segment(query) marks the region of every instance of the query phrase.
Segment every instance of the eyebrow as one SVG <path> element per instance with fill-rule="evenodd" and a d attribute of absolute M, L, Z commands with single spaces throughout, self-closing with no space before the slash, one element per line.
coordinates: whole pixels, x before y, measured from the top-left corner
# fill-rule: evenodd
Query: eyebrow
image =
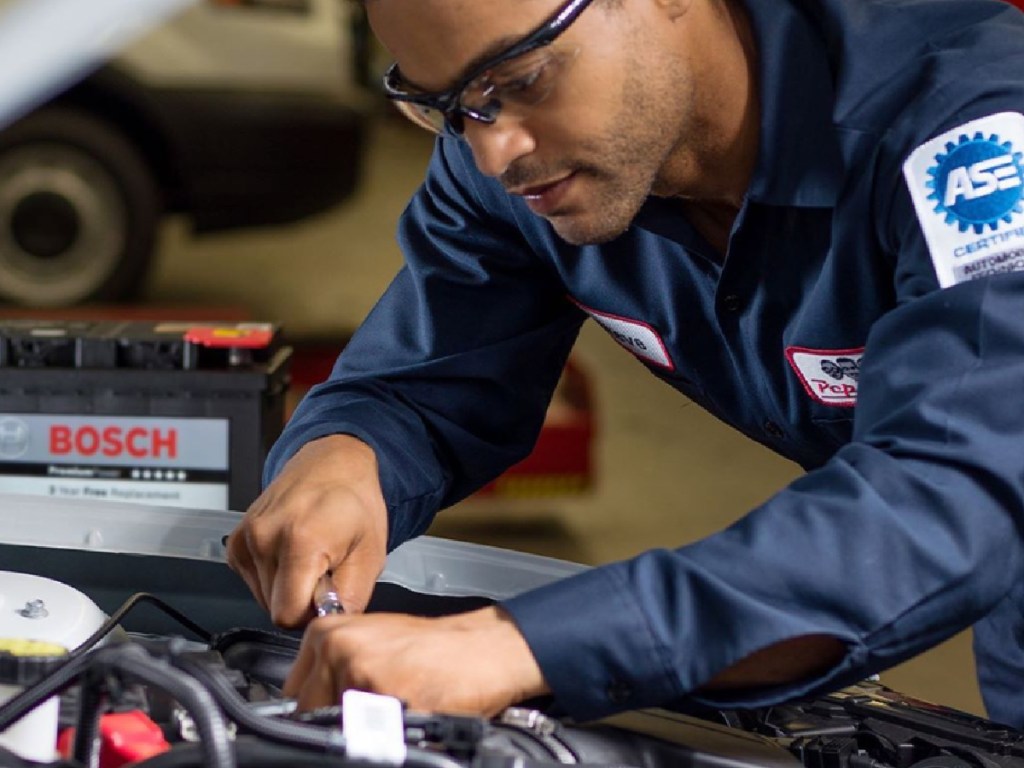
<path fill-rule="evenodd" d="M 476 73 L 491 60 L 529 36 L 531 32 L 518 36 L 505 36 L 494 41 L 490 44 L 480 53 L 464 66 L 448 87 L 438 90 L 429 90 L 402 74 L 402 78 L 408 85 L 425 94 L 439 94 L 446 93 L 454 89 L 457 85 L 465 82 L 471 75 Z"/>
<path fill-rule="evenodd" d="M 488 46 L 464 67 L 456 81 L 461 82 L 493 59 L 528 37 L 532 31 L 520 36 L 506 36 L 495 41 Z"/>

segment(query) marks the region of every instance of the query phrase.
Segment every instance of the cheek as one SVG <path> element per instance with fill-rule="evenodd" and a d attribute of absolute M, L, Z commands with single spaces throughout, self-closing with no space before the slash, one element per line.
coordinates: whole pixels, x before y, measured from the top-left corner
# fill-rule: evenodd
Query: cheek
<path fill-rule="evenodd" d="M 621 90 L 618 80 L 613 78 L 613 73 L 598 72 L 594 77 L 588 72 L 587 76 L 570 77 L 560 85 L 544 104 L 538 106 L 535 119 L 531 121 L 538 134 L 549 140 L 557 139 L 571 148 L 572 143 L 587 138 L 605 135 L 616 114 L 621 108 Z"/>
<path fill-rule="evenodd" d="M 621 112 L 626 101 L 633 101 L 635 97 L 627 93 L 626 84 L 631 73 L 630 61 L 623 59 L 621 50 L 611 49 L 606 52 L 604 48 L 596 49 L 585 48 L 566 74 L 564 86 L 558 90 L 559 103 L 571 112 L 572 121 L 599 130 Z"/>

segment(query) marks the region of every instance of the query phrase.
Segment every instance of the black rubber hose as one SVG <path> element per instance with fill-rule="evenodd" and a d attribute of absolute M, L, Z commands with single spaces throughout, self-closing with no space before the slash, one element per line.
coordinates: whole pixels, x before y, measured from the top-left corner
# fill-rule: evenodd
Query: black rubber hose
<path fill-rule="evenodd" d="M 37 683 L 26 688 L 6 702 L 0 709 L 0 732 L 4 731 L 37 706 L 51 697 L 60 694 L 72 685 L 87 667 L 91 664 L 92 654 L 84 654 L 72 658 Z"/>
<path fill-rule="evenodd" d="M 209 643 L 213 636 L 210 632 L 192 620 L 187 616 L 162 599 L 152 594 L 144 592 L 139 592 L 131 595 L 87 638 L 77 647 L 71 651 L 70 656 L 77 656 L 89 650 L 96 645 L 116 628 L 128 613 L 134 610 L 140 603 L 150 603 L 159 609 L 196 635 L 201 641 Z"/>
<path fill-rule="evenodd" d="M 152 656 L 142 646 L 128 644 L 98 650 L 89 656 L 98 671 L 105 667 L 114 672 L 125 673 L 135 681 L 160 688 L 176 700 L 191 716 L 196 726 L 204 756 L 205 764 L 211 768 L 235 768 L 236 764 L 233 748 L 224 719 L 213 698 L 197 680 L 181 673 L 167 662 Z"/>
<path fill-rule="evenodd" d="M 241 736 L 236 739 L 235 746 L 238 763 L 245 768 L 273 768 L 277 767 L 298 768 L 326 768 L 330 766 L 353 768 L 357 764 L 342 755 L 328 755 L 311 751 L 307 748 L 299 747 L 289 747 L 268 742 L 253 736 Z M 180 744 L 167 751 L 135 764 L 135 768 L 205 768 L 204 757 L 196 744 Z"/>
<path fill-rule="evenodd" d="M 103 675 L 93 673 L 90 667 L 83 675 L 83 683 L 80 687 L 79 710 L 76 726 L 72 752 L 76 761 L 92 768 L 98 764 L 100 745 L 100 722 L 107 700 L 103 682 Z"/>
<path fill-rule="evenodd" d="M 107 636 L 129 612 L 142 602 L 150 602 L 177 620 L 207 643 L 212 637 L 211 633 L 156 596 L 144 592 L 133 594 L 91 635 L 70 653 L 67 661 L 37 683 L 28 687 L 5 703 L 0 709 L 0 732 L 4 731 L 41 703 L 67 689 L 81 674 L 89 664 L 89 656 L 94 646 Z"/>
<path fill-rule="evenodd" d="M 0 710 L 0 731 L 5 730 L 42 702 L 66 690 L 88 669 L 121 671 L 141 682 L 157 686 L 176 699 L 191 714 L 202 740 L 206 764 L 214 768 L 235 768 L 235 762 L 226 726 L 214 701 L 204 688 L 193 679 L 185 676 L 167 663 L 153 657 L 139 645 L 124 644 L 102 648 L 73 658 L 38 683 L 26 689 L 8 701 Z M 86 733 L 80 740 L 76 737 L 76 758 L 87 763 L 95 740 L 95 731 L 88 718 L 95 714 L 93 703 L 83 708 L 83 723 L 90 742 L 86 744 Z M 83 691 L 83 697 L 89 702 L 94 693 Z"/>
<path fill-rule="evenodd" d="M 381 764 L 347 757 L 343 754 L 329 755 L 312 752 L 306 748 L 272 744 L 253 736 L 241 736 L 236 741 L 238 764 L 247 768 L 328 768 L 333 765 L 342 768 L 380 768 Z M 164 753 L 134 764 L 134 768 L 205 768 L 202 755 L 195 744 L 181 744 Z M 453 761 L 442 755 L 428 754 L 426 758 L 420 755 L 425 750 L 417 750 L 405 764 L 406 768 L 417 766 L 424 768 L 466 768 L 466 764 Z"/>
<path fill-rule="evenodd" d="M 321 760 L 333 754 L 344 759 L 345 740 L 336 727 L 332 729 L 257 715 L 249 710 L 244 699 L 225 678 L 201 663 L 186 656 L 171 656 L 172 663 L 202 683 L 211 693 L 223 709 L 226 715 L 240 727 L 260 738 L 290 747 L 316 751 Z M 407 757 L 403 764 L 407 768 L 465 768 L 465 765 L 445 755 L 416 747 L 407 747 Z M 369 765 L 369 761 L 354 761 L 351 757 L 344 765 L 358 765 L 364 762 Z"/>
<path fill-rule="evenodd" d="M 241 728 L 270 741 L 292 746 L 299 746 L 324 751 L 343 753 L 345 744 L 340 732 L 285 720 L 260 716 L 250 711 L 245 701 L 227 679 L 186 655 L 171 655 L 170 663 L 187 673 L 204 685 L 229 718 Z"/>

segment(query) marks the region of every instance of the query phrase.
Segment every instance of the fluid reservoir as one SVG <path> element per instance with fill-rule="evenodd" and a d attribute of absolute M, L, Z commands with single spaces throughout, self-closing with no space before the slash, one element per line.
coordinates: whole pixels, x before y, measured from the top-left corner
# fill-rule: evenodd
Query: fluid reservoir
<path fill-rule="evenodd" d="M 25 688 L 37 682 L 61 664 L 69 651 L 78 647 L 100 627 L 106 618 L 102 611 L 83 593 L 63 583 L 34 575 L 0 571 L 0 706 Z M 47 762 L 54 761 L 59 710 L 59 699 L 53 696 L 0 734 L 0 744 L 28 760 Z"/>
<path fill-rule="evenodd" d="M 59 644 L 44 641 L 0 638 L 0 707 L 27 687 L 37 683 L 57 668 L 67 656 L 67 649 Z M 59 698 L 54 695 L 36 707 L 6 730 L 0 733 L 0 745 L 14 752 L 24 759 L 40 762 L 49 762 L 55 760 L 59 712 Z"/>

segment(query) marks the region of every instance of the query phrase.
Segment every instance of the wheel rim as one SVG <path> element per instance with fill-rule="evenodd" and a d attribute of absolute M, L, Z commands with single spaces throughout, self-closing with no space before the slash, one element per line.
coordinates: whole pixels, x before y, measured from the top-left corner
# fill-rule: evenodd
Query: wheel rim
<path fill-rule="evenodd" d="M 35 258 L 44 259 L 57 258 L 73 247 L 80 234 L 82 222 L 74 205 L 63 196 L 50 192 L 36 192 L 17 203 L 10 217 L 11 235 L 18 248 Z"/>
<path fill-rule="evenodd" d="M 42 306 L 73 303 L 89 297 L 107 281 L 117 268 L 124 252 L 128 217 L 124 199 L 114 179 L 102 165 L 84 152 L 65 145 L 36 143 L 8 150 L 0 158 L 0 296 L 21 303 Z"/>

